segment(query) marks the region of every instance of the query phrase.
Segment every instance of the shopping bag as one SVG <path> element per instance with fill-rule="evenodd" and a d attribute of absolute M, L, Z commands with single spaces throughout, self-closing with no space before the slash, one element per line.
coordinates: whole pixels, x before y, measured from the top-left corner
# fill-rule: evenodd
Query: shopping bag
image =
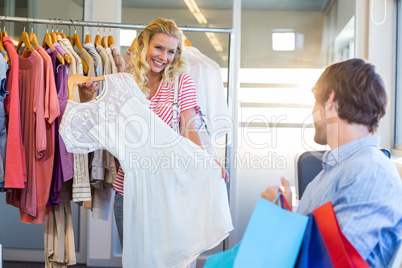
<path fill-rule="evenodd" d="M 358 267 L 361 268 L 369 267 L 369 266 L 343 234 L 340 228 L 331 202 L 328 202 L 323 205 L 319 207 L 312 212 L 314 216 L 323 238 L 331 258 L 333 265 L 333 267 L 338 268 Z"/>
<path fill-rule="evenodd" d="M 308 220 L 307 216 L 298 214 L 285 210 L 271 202 L 260 197 L 255 207 L 244 234 L 234 262 L 233 268 L 247 268 L 251 267 L 255 268 L 264 267 L 293 267 L 295 263 L 303 237 Z"/>
<path fill-rule="evenodd" d="M 309 218 L 307 226 L 304 235 L 302 243 L 296 263 L 294 268 L 323 268 L 321 267 L 329 268 L 333 268 L 332 261 L 320 231 L 314 216 L 311 212 L 308 216 Z"/>
<path fill-rule="evenodd" d="M 235 259 L 241 242 L 239 242 L 234 248 L 215 254 L 209 257 L 206 262 L 203 268 L 232 268 Z"/>

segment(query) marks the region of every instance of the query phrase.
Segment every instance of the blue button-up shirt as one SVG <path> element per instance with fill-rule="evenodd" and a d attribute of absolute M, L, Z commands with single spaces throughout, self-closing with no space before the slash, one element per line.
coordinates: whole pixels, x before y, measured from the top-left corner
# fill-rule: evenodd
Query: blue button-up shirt
<path fill-rule="evenodd" d="M 297 212 L 306 215 L 325 203 L 331 200 L 339 223 L 344 234 L 365 260 L 373 267 L 385 267 L 392 257 L 402 236 L 402 185 L 400 176 L 394 164 L 378 148 L 379 139 L 375 136 L 369 136 L 345 144 L 324 155 L 323 160 L 323 169 L 307 187 L 299 204 Z"/>

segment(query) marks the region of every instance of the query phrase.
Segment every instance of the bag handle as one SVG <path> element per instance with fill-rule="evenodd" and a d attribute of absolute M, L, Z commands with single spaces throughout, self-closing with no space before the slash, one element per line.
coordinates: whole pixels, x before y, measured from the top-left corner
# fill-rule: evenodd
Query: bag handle
<path fill-rule="evenodd" d="M 292 212 L 292 208 L 291 208 L 286 199 L 283 195 L 282 192 L 278 192 L 278 193 L 277 197 L 273 200 L 274 205 L 277 201 L 278 203 L 278 205 L 284 209 L 285 207 L 290 211 Z"/>
<path fill-rule="evenodd" d="M 178 98 L 179 84 L 179 80 L 181 75 L 175 77 L 174 88 L 174 98 L 172 106 L 172 117 L 173 115 L 172 123 L 172 127 L 175 132 L 179 133 L 179 129 L 178 114 Z"/>

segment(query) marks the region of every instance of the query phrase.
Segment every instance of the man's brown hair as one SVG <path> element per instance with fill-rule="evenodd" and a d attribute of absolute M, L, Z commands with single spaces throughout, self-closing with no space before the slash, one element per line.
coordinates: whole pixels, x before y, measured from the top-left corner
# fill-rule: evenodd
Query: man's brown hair
<path fill-rule="evenodd" d="M 380 119 L 384 116 L 387 103 L 387 97 L 383 80 L 375 70 L 374 66 L 360 59 L 352 59 L 340 62 L 328 66 L 317 81 L 312 91 L 317 102 L 323 104 L 327 101 L 332 90 L 335 92 L 335 100 L 337 102 L 338 114 L 339 118 L 345 120 L 349 123 L 354 123 L 366 125 L 371 133 L 377 130 Z"/>

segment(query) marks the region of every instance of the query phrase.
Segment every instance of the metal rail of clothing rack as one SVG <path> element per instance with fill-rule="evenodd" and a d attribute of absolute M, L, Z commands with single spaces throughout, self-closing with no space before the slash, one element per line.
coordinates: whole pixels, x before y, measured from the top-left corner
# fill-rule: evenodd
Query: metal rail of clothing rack
<path fill-rule="evenodd" d="M 234 84 L 234 73 L 235 61 L 233 58 L 235 54 L 235 31 L 233 28 L 219 28 L 197 27 L 178 26 L 183 32 L 218 33 L 229 34 L 228 66 L 227 101 L 230 116 L 234 114 L 235 104 L 233 100 L 235 99 Z M 96 21 L 81 21 L 49 19 L 32 18 L 24 17 L 18 17 L 0 16 L 0 22 L 9 22 L 28 23 L 41 24 L 54 25 L 79 26 L 112 28 L 125 29 L 143 29 L 147 26 L 143 24 L 129 24 L 108 22 Z M 226 141 L 226 148 L 225 152 L 226 166 L 230 176 L 230 166 L 234 163 L 232 158 L 233 142 L 229 142 L 237 139 L 236 135 L 233 135 L 229 138 L 227 134 Z M 230 180 L 227 184 L 228 196 L 230 203 Z M 226 238 L 223 249 L 224 251 L 228 247 Z"/>
<path fill-rule="evenodd" d="M 97 21 L 81 21 L 49 19 L 30 18 L 24 17 L 15 17 L 1 16 L 0 21 L 7 22 L 33 23 L 38 24 L 62 25 L 73 26 L 78 26 L 101 27 L 111 28 L 130 29 L 143 29 L 147 26 L 143 24 L 131 24 L 117 23 Z M 221 33 L 234 34 L 234 29 L 230 28 L 216 28 L 200 27 L 196 27 L 178 26 L 182 31 L 193 32 L 206 32 Z"/>

